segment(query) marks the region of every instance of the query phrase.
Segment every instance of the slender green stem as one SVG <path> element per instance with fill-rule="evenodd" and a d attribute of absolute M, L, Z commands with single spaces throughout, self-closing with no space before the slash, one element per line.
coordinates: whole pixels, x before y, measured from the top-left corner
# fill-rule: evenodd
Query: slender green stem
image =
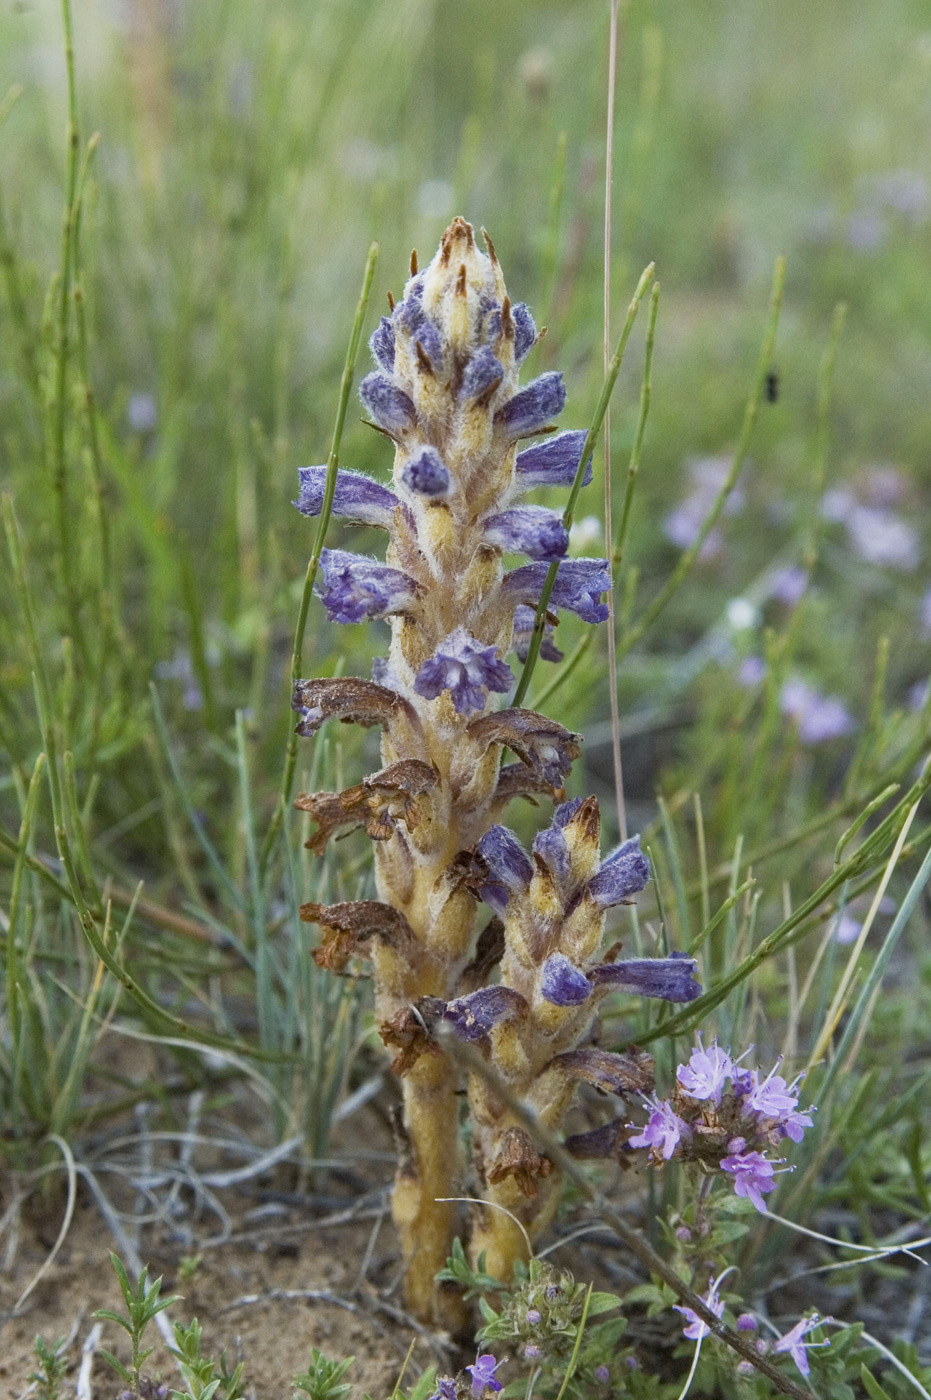
<path fill-rule="evenodd" d="M 291 690 L 300 678 L 303 665 L 302 652 L 309 605 L 329 522 L 336 485 L 341 441 L 368 302 L 378 256 L 378 244 L 373 242 L 370 246 L 342 376 L 331 448 L 328 458 L 324 496 L 313 549 L 308 563 L 295 632 L 290 674 Z M 259 868 L 264 873 L 291 795 L 297 756 L 297 734 L 292 730 L 287 745 L 279 801 L 274 812 L 260 853 Z"/>
<path fill-rule="evenodd" d="M 652 396 L 652 365 L 660 288 L 660 282 L 654 282 L 651 292 L 645 350 L 645 360 L 637 425 L 628 465 L 626 489 L 617 535 L 611 559 L 613 569 L 618 569 L 623 561 L 634 493 L 640 465 L 644 437 Z"/>
<path fill-rule="evenodd" d="M 651 263 L 643 272 L 628 310 L 627 317 L 605 379 L 595 414 L 586 436 L 578 467 L 563 515 L 563 523 L 567 530 L 572 523 L 588 460 L 594 452 L 639 306 L 653 278 L 655 265 Z M 548 604 L 555 583 L 559 565 L 558 560 L 549 566 L 537 608 L 527 656 L 512 704 L 516 707 L 520 706 L 527 692 L 542 644 Z"/>
<path fill-rule="evenodd" d="M 752 389 L 746 406 L 742 428 L 729 472 L 709 511 L 703 520 L 693 544 L 682 554 L 668 580 L 652 603 L 646 608 L 640 618 L 622 637 L 619 644 L 619 657 L 626 655 L 642 638 L 679 589 L 691 570 L 735 485 L 745 462 L 765 387 L 766 377 L 771 367 L 785 280 L 785 258 L 779 257 L 775 265 L 769 316 Z"/>
<path fill-rule="evenodd" d="M 67 154 L 65 200 L 62 222 L 57 315 L 57 341 L 55 351 L 54 401 L 52 431 L 53 488 L 56 507 L 64 589 L 70 622 L 78 647 L 85 651 L 81 630 L 78 593 L 75 582 L 69 507 L 65 435 L 68 401 L 67 373 L 70 356 L 69 314 L 72 291 L 74 222 L 78 175 L 79 138 L 72 16 L 70 0 L 61 0 L 68 98 Z"/>

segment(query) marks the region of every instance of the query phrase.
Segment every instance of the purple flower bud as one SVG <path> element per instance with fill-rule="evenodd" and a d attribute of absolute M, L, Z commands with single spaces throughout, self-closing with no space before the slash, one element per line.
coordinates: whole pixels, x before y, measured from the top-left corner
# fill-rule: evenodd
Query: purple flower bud
<path fill-rule="evenodd" d="M 351 623 L 403 612 L 416 598 L 419 585 L 405 573 L 365 557 L 345 551 L 324 549 L 320 554 L 325 587 L 318 589 L 330 621 Z"/>
<path fill-rule="evenodd" d="M 611 988 L 631 994 L 660 998 L 673 1002 L 688 1002 L 700 995 L 702 988 L 693 975 L 697 963 L 686 954 L 679 953 L 664 959 L 635 959 L 602 965 L 591 970 L 589 977 L 593 984 Z"/>
<path fill-rule="evenodd" d="M 755 1331 L 757 1328 L 757 1322 L 755 1317 L 751 1314 L 745 1312 L 739 1315 L 736 1323 L 738 1331 Z"/>
<path fill-rule="evenodd" d="M 551 607 L 571 610 L 585 621 L 592 623 L 604 622 L 609 615 L 607 606 L 597 601 L 611 586 L 607 560 L 583 558 L 564 560 L 560 563 L 550 598 Z M 523 566 L 505 575 L 503 586 L 506 592 L 514 595 L 518 601 L 536 608 L 545 580 L 548 566 L 541 562 Z"/>
<path fill-rule="evenodd" d="M 562 558 L 568 549 L 569 535 L 558 512 L 539 506 L 524 506 L 510 509 L 487 519 L 482 527 L 485 538 L 506 552 L 525 554 L 532 559 L 551 561 Z"/>
<path fill-rule="evenodd" d="M 414 681 L 414 690 L 424 698 L 435 699 L 445 690 L 449 690 L 456 710 L 459 714 L 470 715 L 484 710 L 488 691 L 507 693 L 515 680 L 508 665 L 497 657 L 496 648 L 484 646 L 460 626 L 440 644 L 435 655 L 422 665 Z"/>
<path fill-rule="evenodd" d="M 521 604 L 515 609 L 511 647 L 521 662 L 526 661 L 535 618 L 535 610 L 527 605 Z M 539 654 L 542 659 L 557 662 L 563 659 L 563 654 L 551 639 L 554 628 L 552 622 L 546 621 L 544 625 L 544 632 Z"/>
<path fill-rule="evenodd" d="M 476 398 L 492 389 L 503 378 L 504 370 L 500 362 L 487 346 L 481 346 L 472 356 L 464 368 L 460 393 L 461 398 L 466 399 Z"/>
<path fill-rule="evenodd" d="M 524 1348 L 524 1356 L 526 1360 L 534 1362 L 538 1360 L 542 1357 L 542 1350 L 540 1346 L 534 1343 L 528 1343 Z"/>
<path fill-rule="evenodd" d="M 333 513 L 354 521 L 390 530 L 394 522 L 394 512 L 399 502 L 391 491 L 361 474 L 342 469 L 338 471 L 333 501 Z M 309 517 L 320 516 L 324 496 L 327 470 L 326 466 L 310 466 L 298 469 L 300 488 L 299 499 L 293 503 L 302 514 Z"/>
<path fill-rule="evenodd" d="M 476 850 L 488 865 L 491 878 L 482 888 L 482 898 L 497 912 L 502 914 L 511 894 L 525 892 L 533 876 L 533 867 L 523 847 L 512 831 L 500 825 L 493 825 L 478 843 Z"/>
<path fill-rule="evenodd" d="M 424 274 L 420 273 L 411 279 L 405 289 L 405 296 L 395 309 L 395 315 L 400 318 L 405 327 L 410 331 L 417 326 L 424 315 L 422 302 L 423 294 Z"/>
<path fill-rule="evenodd" d="M 484 1038 L 499 1021 L 517 1019 L 526 1011 L 527 1003 L 521 994 L 509 987 L 498 984 L 477 991 L 449 1002 L 443 1016 L 452 1026 L 458 1037 L 467 1041 L 476 1041 Z"/>
<path fill-rule="evenodd" d="M 570 871 L 570 864 L 568 847 L 562 831 L 556 824 L 538 833 L 534 840 L 533 850 L 559 885 L 564 885 L 568 879 Z"/>
<path fill-rule="evenodd" d="M 562 1289 L 556 1284 L 547 1285 L 545 1292 L 545 1296 L 547 1300 L 552 1301 L 556 1300 L 562 1297 Z"/>
<path fill-rule="evenodd" d="M 434 499 L 442 497 L 448 493 L 450 485 L 450 473 L 439 453 L 433 447 L 425 446 L 418 449 L 404 464 L 401 470 L 401 481 L 412 493 Z"/>
<path fill-rule="evenodd" d="M 638 835 L 624 842 L 605 858 L 600 868 L 587 886 L 587 892 L 596 903 L 605 908 L 620 904 L 631 895 L 642 890 L 650 878 L 650 867 L 648 859 L 640 850 L 640 839 Z"/>
<path fill-rule="evenodd" d="M 608 1384 L 611 1378 L 611 1374 L 608 1366 L 602 1364 L 597 1367 L 594 1372 L 595 1379 L 601 1384 Z"/>
<path fill-rule="evenodd" d="M 592 991 L 592 985 L 588 978 L 563 955 L 556 952 L 548 958 L 542 968 L 540 988 L 542 997 L 551 1004 L 562 1007 L 578 1005 L 587 1000 Z"/>
<path fill-rule="evenodd" d="M 502 425 L 511 440 L 527 436 L 548 425 L 565 408 L 566 392 L 560 372 L 549 372 L 532 381 L 496 413 L 494 420 Z"/>
<path fill-rule="evenodd" d="M 686 1226 L 679 1226 L 675 1232 L 676 1238 L 683 1243 L 689 1243 L 692 1241 L 693 1237 L 692 1231 Z"/>
<path fill-rule="evenodd" d="M 532 1325 L 538 1325 L 542 1320 L 542 1314 L 536 1308 L 530 1308 L 527 1313 L 527 1321 Z"/>
<path fill-rule="evenodd" d="M 415 410 L 410 398 L 385 375 L 377 372 L 365 377 L 359 386 L 359 397 L 374 423 L 391 435 L 402 433 L 415 421 Z"/>
<path fill-rule="evenodd" d="M 520 364 L 532 348 L 536 340 L 537 334 L 536 326 L 532 315 L 526 303 L 517 303 L 511 307 L 511 315 L 514 325 L 515 334 L 514 353 L 516 363 Z"/>
<path fill-rule="evenodd" d="M 581 430 L 570 430 L 543 440 L 517 454 L 515 465 L 517 475 L 515 484 L 518 490 L 525 491 L 537 486 L 570 486 L 574 481 L 583 449 L 587 433 Z M 590 455 L 586 466 L 582 484 L 587 486 L 592 480 L 592 460 Z"/>
<path fill-rule="evenodd" d="M 439 1378 L 437 1388 L 428 1398 L 428 1400 L 457 1400 L 457 1394 L 456 1381 L 451 1377 L 448 1376 Z"/>
<path fill-rule="evenodd" d="M 370 338 L 369 347 L 373 357 L 383 370 L 388 374 L 392 373 L 394 367 L 395 347 L 395 338 L 394 331 L 391 321 L 383 315 L 378 326 Z"/>

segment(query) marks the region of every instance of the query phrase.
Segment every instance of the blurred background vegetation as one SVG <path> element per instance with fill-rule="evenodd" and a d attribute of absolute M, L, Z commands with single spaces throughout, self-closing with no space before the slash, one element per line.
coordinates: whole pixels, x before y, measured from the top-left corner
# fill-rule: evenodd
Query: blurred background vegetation
<path fill-rule="evenodd" d="M 292 506 L 298 466 L 326 460 L 345 350 L 370 240 L 381 246 L 366 332 L 405 279 L 412 246 L 427 260 L 453 214 L 489 228 L 511 289 L 549 328 L 528 369 L 562 368 L 570 391 L 564 426 L 586 426 L 601 387 L 603 171 L 608 4 L 506 0 L 82 0 L 74 15 L 78 125 L 73 218 L 61 235 L 68 190 L 68 88 L 60 9 L 50 0 L 4 2 L 0 15 L 0 454 L 17 521 L 0 564 L 0 724 L 7 1009 L 0 1067 L 7 1114 L 27 1144 L 153 1092 L 94 1059 L 107 1018 L 130 1012 L 152 1034 L 190 1030 L 199 1043 L 256 1047 L 278 1136 L 295 1129 L 320 1153 L 360 1024 L 351 984 L 321 985 L 295 908 L 303 898 L 351 897 L 366 886 L 366 842 L 354 836 L 318 865 L 304 864 L 295 820 L 265 873 L 255 859 L 276 801 L 287 734 L 291 636 L 313 534 Z M 760 901 L 726 917 L 705 946 L 712 973 L 775 924 L 828 874 L 839 833 L 892 780 L 910 779 L 927 746 L 931 607 L 928 530 L 931 352 L 931 26 L 918 2 L 631 1 L 623 7 L 616 132 L 614 326 L 649 260 L 662 285 L 648 426 L 618 607 L 634 624 L 695 537 L 737 440 L 764 328 L 775 258 L 787 255 L 788 276 L 773 372 L 742 478 L 687 581 L 619 667 L 625 757 L 635 826 L 651 823 L 670 942 L 688 947 L 755 852 L 770 852 Z M 589 739 L 572 790 L 612 794 L 605 642 L 601 636 L 552 699 L 550 711 Z M 930 974 L 920 908 L 897 977 L 917 995 L 889 1002 L 866 1067 L 897 1065 L 920 1040 Z M 368 671 L 373 629 L 328 627 L 314 603 L 304 653 L 305 675 Z M 356 782 L 373 741 L 341 732 L 301 746 L 300 787 Z M 611 437 L 619 514 L 644 359 L 641 324 L 615 394 Z M 386 479 L 388 450 L 350 410 L 341 461 Z M 792 960 L 766 983 L 767 1015 L 801 1025 Z M 132 1008 L 111 977 L 102 981 L 87 930 L 137 979 Z M 902 1201 L 925 1189 L 920 1156 L 903 1147 L 895 1168 Z M 831 396 L 825 365 L 839 301 L 848 306 Z M 173 1045 L 180 1088 L 196 1083 L 203 1062 Z M 869 1177 L 868 1114 L 850 1151 Z M 912 1091 L 927 1068 L 918 1054 L 896 1091 Z M 585 630 L 570 618 L 559 629 L 567 654 Z M 835 926 L 836 900 L 820 912 L 812 939 Z M 598 476 L 579 514 L 600 516 Z M 827 989 L 838 971 L 833 951 L 821 963 Z M 600 552 L 596 518 L 580 551 Z M 923 848 L 919 819 L 903 857 Z M 138 880 L 144 900 L 125 913 Z"/>

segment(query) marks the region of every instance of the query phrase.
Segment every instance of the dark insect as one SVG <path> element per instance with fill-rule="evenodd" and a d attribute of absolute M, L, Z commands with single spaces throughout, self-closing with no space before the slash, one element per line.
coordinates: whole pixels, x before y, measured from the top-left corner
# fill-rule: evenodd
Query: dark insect
<path fill-rule="evenodd" d="M 767 374 L 765 380 L 765 396 L 767 402 L 773 404 L 777 402 L 779 394 L 779 377 L 778 372 L 774 370 L 770 370 Z"/>

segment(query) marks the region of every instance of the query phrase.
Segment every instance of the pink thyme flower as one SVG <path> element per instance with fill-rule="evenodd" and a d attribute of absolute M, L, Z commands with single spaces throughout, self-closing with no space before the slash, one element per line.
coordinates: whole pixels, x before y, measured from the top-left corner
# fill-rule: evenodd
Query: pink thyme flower
<path fill-rule="evenodd" d="M 758 1211 L 765 1214 L 767 1209 L 762 1194 L 775 1189 L 775 1164 L 758 1151 L 750 1151 L 732 1155 L 723 1159 L 720 1164 L 722 1169 L 733 1174 L 735 1178 L 734 1187 L 737 1196 L 750 1199 Z"/>
<path fill-rule="evenodd" d="M 684 1330 L 683 1335 L 690 1340 L 700 1341 L 710 1334 L 711 1329 L 690 1306 L 674 1305 L 674 1310 L 678 1311 L 688 1319 L 688 1325 Z M 706 1305 L 719 1319 L 723 1313 L 725 1304 L 723 1298 L 718 1297 L 717 1289 L 721 1280 L 713 1278 L 710 1282 L 708 1292 L 704 1300 Z"/>
<path fill-rule="evenodd" d="M 680 1140 L 684 1137 L 691 1137 L 691 1128 L 676 1114 L 669 1101 L 654 1099 L 647 1101 L 653 1105 L 653 1111 L 646 1126 L 640 1134 L 629 1139 L 629 1145 L 633 1147 L 661 1147 L 663 1159 L 670 1160 Z"/>
<path fill-rule="evenodd" d="M 810 1372 L 810 1364 L 806 1349 L 812 1347 L 825 1347 L 829 1345 L 829 1339 L 819 1342 L 807 1342 L 803 1340 L 807 1333 L 819 1326 L 824 1321 L 830 1321 L 829 1317 L 823 1320 L 816 1312 L 809 1318 L 803 1318 L 788 1332 L 773 1344 L 773 1353 L 786 1353 L 790 1355 L 803 1376 L 808 1376 Z"/>
<path fill-rule="evenodd" d="M 691 1098 L 702 1100 L 710 1099 L 719 1104 L 725 1080 L 733 1073 L 734 1063 L 730 1055 L 719 1047 L 716 1039 L 706 1051 L 699 1035 L 699 1047 L 692 1052 L 688 1065 L 680 1065 L 677 1070 L 677 1081 Z"/>

